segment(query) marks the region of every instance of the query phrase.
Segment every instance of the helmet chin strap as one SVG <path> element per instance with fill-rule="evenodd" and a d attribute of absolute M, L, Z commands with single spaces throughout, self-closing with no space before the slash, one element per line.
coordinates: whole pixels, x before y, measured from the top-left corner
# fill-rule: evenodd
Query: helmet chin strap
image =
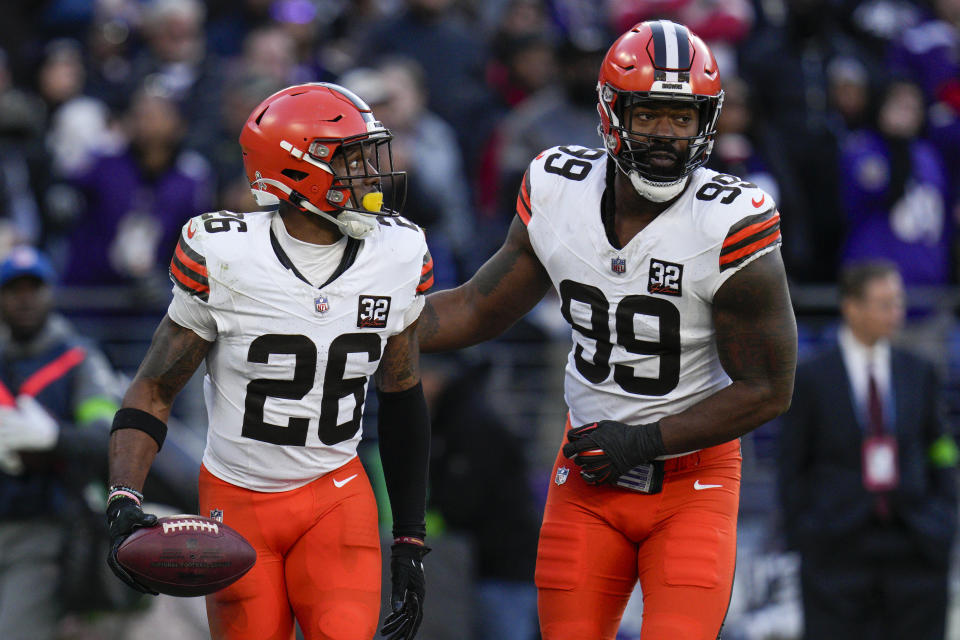
<path fill-rule="evenodd" d="M 299 204 L 305 209 L 310 212 L 320 216 L 335 224 L 344 234 L 352 238 L 358 239 L 362 239 L 368 235 L 376 228 L 377 224 L 372 214 L 363 214 L 352 211 L 342 211 L 335 217 L 321 210 L 308 201 L 304 200 Z"/>
<path fill-rule="evenodd" d="M 640 196 L 653 202 L 660 203 L 668 201 L 674 198 L 680 194 L 686 186 L 689 179 L 689 174 L 671 182 L 655 182 L 647 179 L 642 176 L 635 170 L 627 171 L 627 175 L 631 183 Z"/>
<path fill-rule="evenodd" d="M 304 209 L 329 221 L 335 225 L 347 236 L 357 239 L 362 239 L 371 233 L 376 228 L 377 224 L 373 213 L 367 214 L 351 211 L 341 211 L 337 217 L 321 210 L 304 198 L 299 204 Z M 279 203 L 279 198 L 273 194 L 252 186 L 251 190 L 259 206 L 269 206 Z M 292 190 L 281 182 L 265 178 L 259 178 L 253 185 L 265 184 L 275 187 L 289 196 Z"/>

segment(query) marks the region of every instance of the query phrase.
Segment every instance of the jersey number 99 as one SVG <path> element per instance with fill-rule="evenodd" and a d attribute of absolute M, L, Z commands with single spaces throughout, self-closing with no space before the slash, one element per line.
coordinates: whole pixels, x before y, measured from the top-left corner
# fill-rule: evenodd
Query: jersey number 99
<path fill-rule="evenodd" d="M 637 376 L 632 366 L 617 363 L 612 367 L 614 381 L 625 391 L 635 395 L 662 396 L 673 390 L 679 382 L 681 344 L 679 311 L 669 300 L 645 295 L 631 295 L 623 298 L 617 306 L 615 313 L 616 344 L 633 354 L 659 357 L 659 374 L 656 378 Z M 610 304 L 599 288 L 569 280 L 560 282 L 561 308 L 563 316 L 576 332 L 595 343 L 592 361 L 584 357 L 584 346 L 578 340 L 575 346 L 574 357 L 577 371 L 592 384 L 603 383 L 611 373 L 610 358 L 613 346 L 609 324 Z M 658 318 L 659 341 L 640 340 L 635 334 L 634 321 L 635 315 L 644 315 Z M 571 301 L 577 301 L 590 306 L 591 318 L 589 327 L 577 324 L 571 314 Z"/>

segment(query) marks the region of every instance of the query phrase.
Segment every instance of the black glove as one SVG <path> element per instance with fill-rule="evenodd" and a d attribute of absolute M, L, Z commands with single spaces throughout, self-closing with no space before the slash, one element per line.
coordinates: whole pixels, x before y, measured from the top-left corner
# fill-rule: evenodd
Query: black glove
<path fill-rule="evenodd" d="M 107 560 L 108 564 L 115 575 L 132 588 L 143 593 L 158 595 L 157 592 L 143 585 L 133 578 L 119 563 L 117 557 L 118 550 L 123 541 L 139 527 L 152 527 L 158 524 L 157 516 L 150 514 L 144 514 L 139 504 L 131 498 L 122 497 L 114 500 L 108 504 L 106 513 L 111 541 L 111 547 Z"/>
<path fill-rule="evenodd" d="M 615 484 L 619 477 L 636 466 L 649 462 L 665 453 L 659 423 L 646 424 L 635 426 L 609 420 L 605 420 L 571 429 L 567 435 L 568 442 L 564 445 L 562 451 L 565 456 L 581 467 L 581 475 L 588 484 Z"/>
<path fill-rule="evenodd" d="M 425 582 L 422 558 L 430 551 L 430 547 L 405 543 L 391 545 L 391 571 L 392 585 L 391 606 L 392 612 L 386 619 L 380 633 L 390 640 L 410 640 L 416 635 L 422 620 L 425 591 Z"/>

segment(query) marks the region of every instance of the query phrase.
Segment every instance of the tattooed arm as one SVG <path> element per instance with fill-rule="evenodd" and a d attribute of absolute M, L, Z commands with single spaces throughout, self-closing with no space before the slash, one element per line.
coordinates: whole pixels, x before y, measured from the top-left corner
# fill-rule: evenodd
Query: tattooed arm
<path fill-rule="evenodd" d="M 156 330 L 150 347 L 136 375 L 123 399 L 122 407 L 140 409 L 166 423 L 175 397 L 190 378 L 206 356 L 213 343 L 204 340 L 191 330 L 181 327 L 165 316 Z M 109 455 L 110 467 L 110 484 L 127 486 L 138 489 L 142 487 L 158 449 L 156 442 L 144 432 L 136 429 L 120 429 L 111 434 Z"/>
<path fill-rule="evenodd" d="M 526 228 L 519 218 L 515 216 L 503 246 L 462 286 L 428 295 L 426 305 L 419 322 L 418 335 L 421 352 L 432 352 L 463 348 L 496 337 L 531 310 L 543 297 L 551 285 L 549 276 L 533 251 Z"/>
<path fill-rule="evenodd" d="M 667 453 L 678 453 L 711 446 L 737 438 L 781 414 L 788 408 L 791 400 L 797 353 L 797 330 L 779 250 L 759 258 L 728 279 L 715 295 L 712 309 L 720 362 L 732 380 L 732 384 L 680 413 L 660 420 L 663 442 Z"/>
<path fill-rule="evenodd" d="M 375 375 L 375 381 L 380 392 L 398 392 L 407 390 L 416 385 L 420 380 L 419 365 L 419 355 L 417 327 L 418 322 L 414 322 L 402 332 L 390 337 L 387 341 L 379 367 Z"/>

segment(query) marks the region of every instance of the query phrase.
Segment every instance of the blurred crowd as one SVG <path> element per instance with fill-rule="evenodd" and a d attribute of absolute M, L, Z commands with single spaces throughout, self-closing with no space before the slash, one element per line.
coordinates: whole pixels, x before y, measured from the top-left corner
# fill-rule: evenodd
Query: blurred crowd
<path fill-rule="evenodd" d="M 396 163 L 409 172 L 407 216 L 427 229 L 440 288 L 459 283 L 499 244 L 512 213 L 519 177 L 534 154 L 557 143 L 598 147 L 595 81 L 599 60 L 615 36 L 644 18 L 667 17 L 687 24 L 707 41 L 719 59 L 726 95 L 712 166 L 760 184 L 776 197 L 782 212 L 788 274 L 798 283 L 828 283 L 844 261 L 879 255 L 898 263 L 908 285 L 941 285 L 956 282 L 955 238 L 960 172 L 960 0 L 487 0 L 47 0 L 8 7 L 0 34 L 0 254 L 17 244 L 32 244 L 49 253 L 64 285 L 134 284 L 148 301 L 167 296 L 166 265 L 178 229 L 187 218 L 210 209 L 254 209 L 244 177 L 237 138 L 244 119 L 259 101 L 285 85 L 307 81 L 336 81 L 360 93 L 395 135 Z"/>

